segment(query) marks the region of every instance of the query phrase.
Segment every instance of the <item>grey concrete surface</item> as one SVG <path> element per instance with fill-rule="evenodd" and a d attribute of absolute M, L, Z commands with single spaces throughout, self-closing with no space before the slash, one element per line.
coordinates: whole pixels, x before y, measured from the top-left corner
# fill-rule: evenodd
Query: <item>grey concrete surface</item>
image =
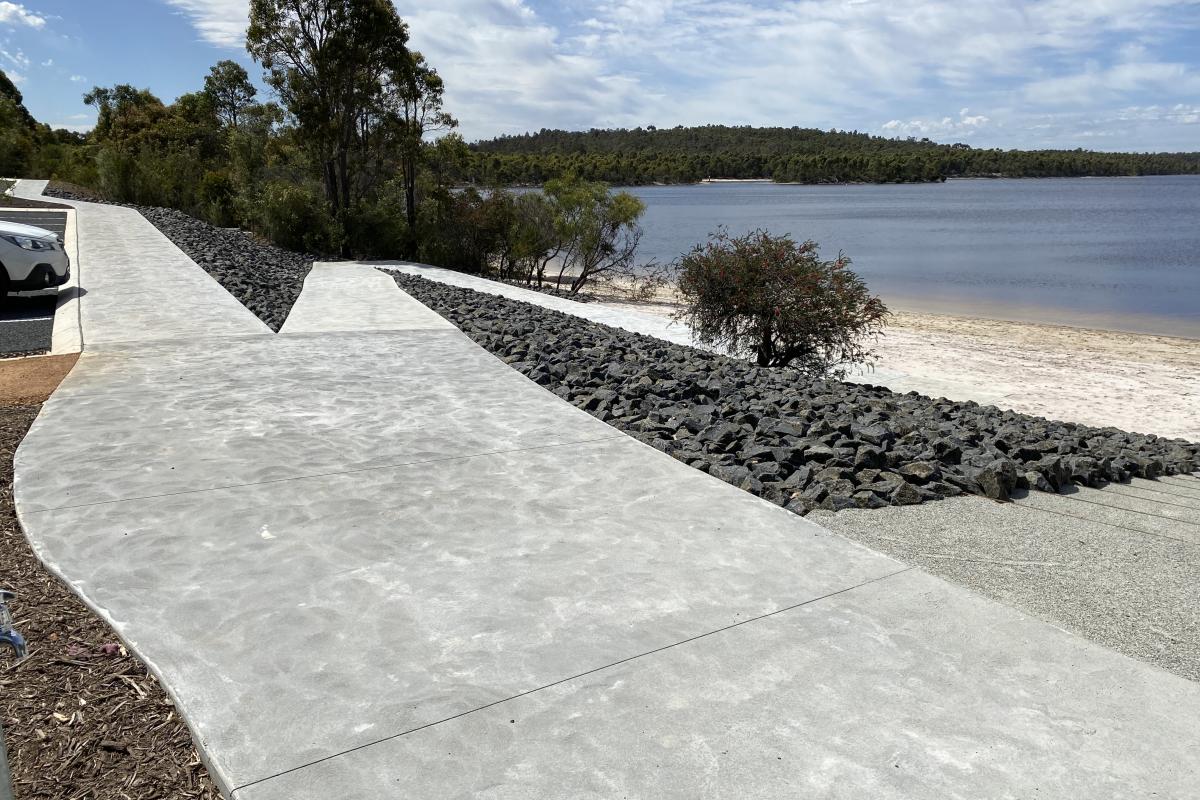
<path fill-rule="evenodd" d="M 394 280 L 373 267 L 351 262 L 321 263 L 317 262 L 306 278 L 303 290 L 280 331 L 285 334 L 353 331 L 358 332 L 396 330 L 456 330 L 452 324 L 431 310 L 400 291 Z"/>
<path fill-rule="evenodd" d="M 893 557 L 1063 627 L 1093 641 L 1195 681 L 1200 681 L 1200 527 L 1200 501 L 1191 508 L 1171 508 L 1171 519 L 1161 517 L 1168 507 L 1105 491 L 1084 488 L 1064 497 L 1033 492 L 1011 504 L 999 504 L 973 496 L 916 506 L 813 514 L 816 522 Z"/>
<path fill-rule="evenodd" d="M 1200 734 L 1176 702 L 1195 703 L 1200 686 L 1177 680 L 1165 697 L 1161 674 L 914 570 L 806 606 L 621 664 L 237 791 L 236 800 L 285 800 L 305 796 L 360 800 L 388 797 L 457 798 L 895 798 L 1047 798 L 1194 797 L 1198 776 L 1194 753 Z"/>
<path fill-rule="evenodd" d="M 84 277 L 79 281 L 87 300 L 80 305 L 83 339 L 87 346 L 118 342 L 138 342 L 171 339 L 193 340 L 214 337 L 272 333 L 268 328 L 134 209 L 110 205 L 63 201 L 77 209 L 77 234 L 80 252 L 78 263 Z M 19 181 L 14 194 L 38 200 L 45 181 Z"/>
<path fill-rule="evenodd" d="M 831 796 L 1024 796 L 1044 787 L 1048 796 L 1175 795 L 1200 781 L 1196 720 L 1200 715 L 1200 686 L 1118 654 L 925 574 L 716 480 L 614 431 L 518 375 L 454 330 L 435 325 L 403 295 L 352 284 L 360 272 L 319 271 L 287 335 L 267 336 L 220 300 L 198 298 L 145 315 L 139 295 L 115 290 L 146 265 L 116 257 L 139 231 L 134 222 L 81 203 L 78 216 L 85 265 L 84 328 L 100 334 L 39 417 L 17 453 L 15 491 L 19 518 L 39 556 L 108 621 L 172 693 L 222 791 L 237 798 L 530 797 L 794 797 L 802 787 Z M 179 260 L 165 280 L 176 289 L 202 284 Z M 141 252 L 165 252 L 146 234 Z"/>
<path fill-rule="evenodd" d="M 209 341 L 93 349 L 84 369 L 76 369 L 46 404 L 27 441 L 16 454 L 18 509 L 21 513 L 308 476 L 615 436 L 616 430 L 566 405 L 529 406 L 512 400 L 531 384 L 525 378 L 479 351 L 455 328 L 404 333 L 300 335 L 224 339 L 217 348 Z M 56 465 L 52 475 L 42 474 L 35 466 L 48 461 Z M 60 412 L 74 421 L 64 428 L 58 421 Z"/>
<path fill-rule="evenodd" d="M 22 517 L 42 556 L 112 618 L 118 630 L 164 675 L 226 786 L 238 786 L 675 642 L 897 571 L 897 564 L 692 471 L 683 470 L 627 437 L 415 464 L 402 467 L 45 512 Z"/>

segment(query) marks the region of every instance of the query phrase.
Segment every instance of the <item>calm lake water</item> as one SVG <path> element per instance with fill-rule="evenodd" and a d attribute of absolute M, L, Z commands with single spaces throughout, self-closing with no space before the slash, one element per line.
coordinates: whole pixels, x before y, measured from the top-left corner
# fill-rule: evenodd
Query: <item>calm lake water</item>
<path fill-rule="evenodd" d="M 669 262 L 723 224 L 735 235 L 759 227 L 819 242 L 827 259 L 844 250 L 871 288 L 895 308 L 1036 321 L 1200 338 L 1200 175 L 1105 179 L 968 180 L 922 185 L 803 186 L 762 183 L 727 183 L 628 189 L 647 203 L 640 256 Z"/>

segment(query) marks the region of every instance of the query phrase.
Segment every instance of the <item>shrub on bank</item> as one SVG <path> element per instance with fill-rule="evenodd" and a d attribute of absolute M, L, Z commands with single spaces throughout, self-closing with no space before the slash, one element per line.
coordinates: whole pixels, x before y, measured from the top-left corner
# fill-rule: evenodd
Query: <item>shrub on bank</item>
<path fill-rule="evenodd" d="M 270 182 L 264 185 L 253 212 L 253 227 L 262 231 L 267 238 L 280 247 L 299 252 L 332 253 L 341 249 L 342 232 L 337 222 L 329 215 L 326 204 L 318 192 L 309 186 L 282 182 Z"/>
<path fill-rule="evenodd" d="M 880 298 L 871 296 L 865 284 L 850 268 L 850 259 L 842 254 L 832 261 L 822 261 L 815 241 L 796 242 L 786 235 L 778 236 L 759 230 L 740 237 L 731 237 L 725 230 L 714 233 L 706 244 L 698 245 L 680 260 L 678 287 L 686 307 L 676 316 L 691 326 L 698 341 L 706 345 L 720 347 L 735 355 L 754 358 L 760 366 L 792 366 L 816 375 L 845 374 L 845 365 L 865 362 L 873 355 L 866 341 L 881 332 L 889 313 Z"/>

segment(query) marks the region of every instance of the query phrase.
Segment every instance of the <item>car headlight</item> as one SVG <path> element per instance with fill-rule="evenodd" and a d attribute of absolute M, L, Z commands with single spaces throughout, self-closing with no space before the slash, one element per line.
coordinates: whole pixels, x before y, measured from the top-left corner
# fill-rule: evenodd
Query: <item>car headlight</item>
<path fill-rule="evenodd" d="M 53 244 L 45 241 L 17 235 L 0 235 L 1 238 L 23 249 L 33 251 L 37 251 L 54 250 Z"/>

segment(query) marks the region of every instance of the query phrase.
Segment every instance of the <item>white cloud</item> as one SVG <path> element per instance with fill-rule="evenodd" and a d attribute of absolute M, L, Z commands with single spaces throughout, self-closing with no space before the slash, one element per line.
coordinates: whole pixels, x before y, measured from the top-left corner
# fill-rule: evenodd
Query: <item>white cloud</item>
<path fill-rule="evenodd" d="M 10 66 L 19 69 L 27 69 L 31 64 L 30 60 L 21 50 L 11 51 L 0 47 L 0 58 Z"/>
<path fill-rule="evenodd" d="M 23 25 L 36 29 L 44 28 L 47 19 L 31 11 L 22 4 L 2 0 L 0 4 L 0 24 Z"/>
<path fill-rule="evenodd" d="M 1025 87 L 1024 96 L 1029 102 L 1046 105 L 1093 105 L 1099 100 L 1111 100 L 1126 95 L 1153 92 L 1166 92 L 1180 94 L 1200 94 L 1200 71 L 1184 63 L 1144 62 L 1125 62 L 1106 68 L 1090 62 L 1083 71 L 1032 82 Z"/>
<path fill-rule="evenodd" d="M 1186 105 L 1181 103 L 1166 107 L 1156 105 L 1146 106 L 1133 106 L 1120 109 L 1117 114 L 1117 119 L 1124 121 L 1167 121 L 1182 124 L 1200 124 L 1200 105 Z"/>
<path fill-rule="evenodd" d="M 95 126 L 94 121 L 85 124 L 76 122 L 53 122 L 48 125 L 53 130 L 63 129 L 77 133 L 86 133 L 92 130 Z"/>
<path fill-rule="evenodd" d="M 890 136 L 916 136 L 935 139 L 965 139 L 971 137 L 990 122 L 989 117 L 981 114 L 971 114 L 968 108 L 962 108 L 956 117 L 946 116 L 934 120 L 912 119 L 905 121 L 894 119 L 880 126 L 883 133 Z"/>
<path fill-rule="evenodd" d="M 248 0 L 164 0 L 167 4 L 177 8 L 191 19 L 202 39 L 211 44 L 222 47 L 241 48 L 248 23 Z"/>
<path fill-rule="evenodd" d="M 80 83 L 86 81 L 86 77 L 76 74 L 72 74 L 69 79 L 72 82 L 76 83 Z"/>
<path fill-rule="evenodd" d="M 1187 0 L 758 0 L 407 0 L 397 5 L 410 27 L 413 47 L 421 49 L 446 79 L 448 108 L 459 117 L 468 139 L 548 127 L 583 128 L 621 125 L 718 123 L 853 128 L 903 135 L 942 137 L 1017 146 L 1050 130 L 1061 136 L 1088 130 L 1086 120 L 1114 120 L 1120 107 L 1200 103 L 1200 62 L 1164 55 L 1163 42 L 1200 34 L 1200 1 Z M 160 0 L 189 16 L 203 40 L 222 47 L 241 48 L 248 0 Z M 989 109 L 987 114 L 944 113 L 967 105 Z M 1153 135 L 1154 121 L 1145 121 L 1138 135 Z"/>

